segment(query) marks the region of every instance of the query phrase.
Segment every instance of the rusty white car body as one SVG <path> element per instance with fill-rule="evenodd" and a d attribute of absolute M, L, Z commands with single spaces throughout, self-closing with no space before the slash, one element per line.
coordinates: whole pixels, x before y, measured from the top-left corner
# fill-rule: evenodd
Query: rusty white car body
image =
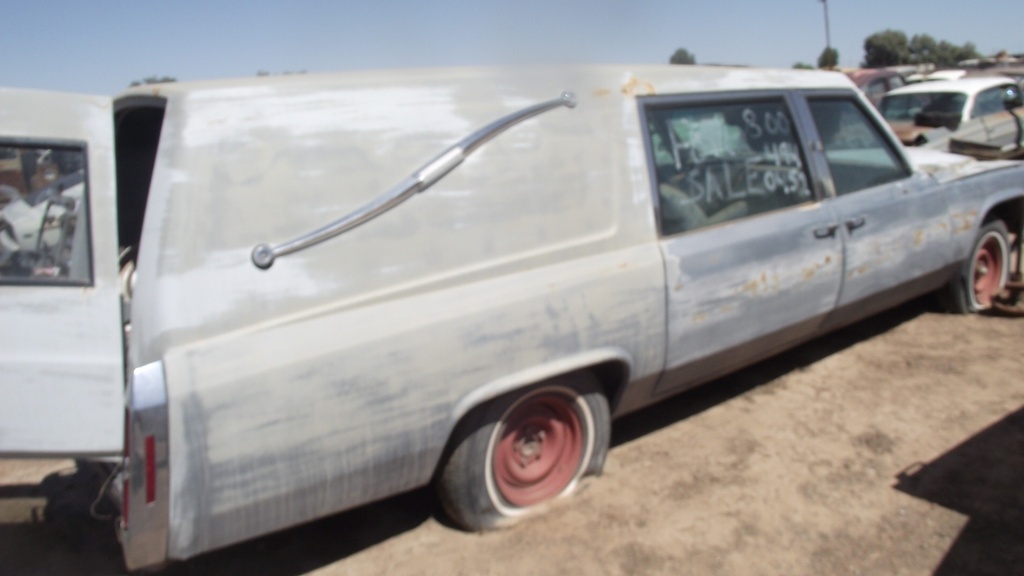
<path fill-rule="evenodd" d="M 122 542 L 131 569 L 186 558 L 436 481 L 447 513 L 469 529 L 501 525 L 573 491 L 581 475 L 599 472 L 607 450 L 610 420 L 915 296 L 945 287 L 954 310 L 984 309 L 1006 280 L 1008 244 L 1020 235 L 1024 168 L 1013 162 L 983 164 L 939 153 L 912 160 L 850 80 L 838 73 L 683 66 L 586 66 L 369 72 L 168 84 L 134 88 L 117 99 L 0 89 L 0 150 L 23 159 L 57 155 L 60 175 L 79 174 L 86 189 L 60 206 L 75 216 L 61 249 L 44 255 L 28 247 L 0 269 L 0 317 L 6 329 L 0 332 L 0 454 L 90 457 L 118 461 Z M 17 167 L 28 196 L 31 165 Z"/>

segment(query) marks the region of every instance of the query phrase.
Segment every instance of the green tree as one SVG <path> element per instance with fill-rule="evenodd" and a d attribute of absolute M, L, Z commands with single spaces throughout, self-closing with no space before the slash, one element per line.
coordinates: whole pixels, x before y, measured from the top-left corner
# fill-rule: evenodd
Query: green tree
<path fill-rule="evenodd" d="M 838 51 L 834 48 L 830 47 L 826 47 L 818 58 L 818 68 L 825 69 L 834 69 L 838 64 Z"/>
<path fill-rule="evenodd" d="M 811 70 L 816 69 L 811 65 L 806 63 L 800 62 L 798 62 L 793 65 L 794 70 L 795 69 L 807 70 Z"/>
<path fill-rule="evenodd" d="M 952 67 L 957 66 L 960 61 L 971 59 L 980 58 L 981 54 L 978 52 L 973 43 L 969 42 L 962 46 L 960 46 L 944 41 L 938 43 L 935 52 L 933 62 L 937 67 Z"/>
<path fill-rule="evenodd" d="M 691 65 L 696 64 L 696 57 L 687 50 L 679 47 L 673 54 L 670 59 L 670 64 Z"/>
<path fill-rule="evenodd" d="M 865 58 L 863 66 L 868 67 L 881 67 L 898 65 L 910 62 L 910 50 L 906 34 L 901 31 L 888 29 L 870 36 L 864 41 Z"/>
<path fill-rule="evenodd" d="M 969 42 L 961 46 L 945 41 L 937 41 L 928 34 L 914 35 L 908 43 L 905 33 L 890 29 L 870 35 L 864 42 L 865 56 L 863 67 L 879 67 L 906 64 L 933 64 L 938 67 L 953 67 L 963 60 L 982 58 L 974 44 Z"/>
<path fill-rule="evenodd" d="M 919 64 L 934 63 L 936 52 L 938 48 L 938 44 L 934 38 L 929 35 L 926 34 L 922 35 L 914 35 L 909 42 L 910 59 L 909 63 L 914 64 Z"/>

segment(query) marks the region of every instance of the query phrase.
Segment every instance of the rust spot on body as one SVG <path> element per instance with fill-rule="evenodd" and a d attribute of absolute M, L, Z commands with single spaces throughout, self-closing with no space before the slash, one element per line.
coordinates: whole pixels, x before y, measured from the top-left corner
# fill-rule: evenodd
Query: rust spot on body
<path fill-rule="evenodd" d="M 852 270 L 847 274 L 847 279 L 852 279 L 858 276 L 865 274 L 868 270 L 868 265 L 862 265 Z"/>
<path fill-rule="evenodd" d="M 774 273 L 770 279 L 767 272 L 762 272 L 758 278 L 749 281 L 742 286 L 738 291 L 747 293 L 753 296 L 771 291 L 778 292 L 780 283 L 779 276 Z"/>
<path fill-rule="evenodd" d="M 652 82 L 639 80 L 632 76 L 622 87 L 622 93 L 627 96 L 639 96 L 652 95 L 657 94 Z"/>
<path fill-rule="evenodd" d="M 978 214 L 977 210 L 970 210 L 963 213 L 955 213 L 950 216 L 953 223 L 953 233 L 958 233 L 971 232 L 972 230 Z"/>
<path fill-rule="evenodd" d="M 809 267 L 803 269 L 803 276 L 804 280 L 810 280 L 814 278 L 819 270 L 827 269 L 832 262 L 831 255 L 826 255 L 824 259 L 821 263 L 816 263 Z"/>

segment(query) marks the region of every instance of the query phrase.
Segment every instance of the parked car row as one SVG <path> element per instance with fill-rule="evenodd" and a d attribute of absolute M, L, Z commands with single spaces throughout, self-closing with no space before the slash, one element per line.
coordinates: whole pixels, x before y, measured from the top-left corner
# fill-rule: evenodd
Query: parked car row
<path fill-rule="evenodd" d="M 883 96 L 877 107 L 904 145 L 921 145 L 928 141 L 926 133 L 938 128 L 944 128 L 951 132 L 956 130 L 966 121 L 1006 111 L 1008 102 L 1015 107 L 1021 105 L 1021 95 L 1020 86 L 1007 77 L 977 77 L 911 84 L 891 91 Z"/>
<path fill-rule="evenodd" d="M 1024 110 L 1015 110 L 1023 105 L 1021 95 L 1024 90 L 1024 67 L 1001 65 L 982 69 L 967 70 L 961 69 L 932 71 L 923 73 L 912 67 L 895 67 L 845 71 L 847 75 L 878 109 L 903 144 L 970 155 L 982 159 L 1024 158 Z"/>
<path fill-rule="evenodd" d="M 974 78 L 992 78 L 1009 79 L 1024 89 L 1024 65 L 1007 65 L 992 66 L 982 69 L 945 69 L 926 71 L 920 71 L 917 66 L 897 66 L 881 68 L 870 68 L 846 70 L 845 73 L 873 104 L 878 105 L 884 95 L 891 91 L 913 84 Z"/>

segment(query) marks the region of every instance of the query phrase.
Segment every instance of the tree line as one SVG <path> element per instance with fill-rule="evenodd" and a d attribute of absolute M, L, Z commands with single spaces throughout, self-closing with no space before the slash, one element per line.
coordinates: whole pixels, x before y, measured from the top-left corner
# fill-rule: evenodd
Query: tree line
<path fill-rule="evenodd" d="M 909 38 L 906 33 L 898 30 L 887 29 L 868 36 L 864 42 L 864 59 L 860 66 L 869 68 L 904 65 L 932 64 L 939 68 L 957 66 L 960 61 L 983 58 L 973 43 L 969 42 L 961 46 L 944 40 L 939 41 L 927 34 L 916 34 Z M 838 65 L 839 55 L 834 47 L 826 47 L 818 59 L 818 68 L 833 68 Z M 670 64 L 696 64 L 696 56 L 683 48 L 678 48 L 670 58 Z M 813 68 L 810 64 L 796 63 L 794 68 Z"/>

